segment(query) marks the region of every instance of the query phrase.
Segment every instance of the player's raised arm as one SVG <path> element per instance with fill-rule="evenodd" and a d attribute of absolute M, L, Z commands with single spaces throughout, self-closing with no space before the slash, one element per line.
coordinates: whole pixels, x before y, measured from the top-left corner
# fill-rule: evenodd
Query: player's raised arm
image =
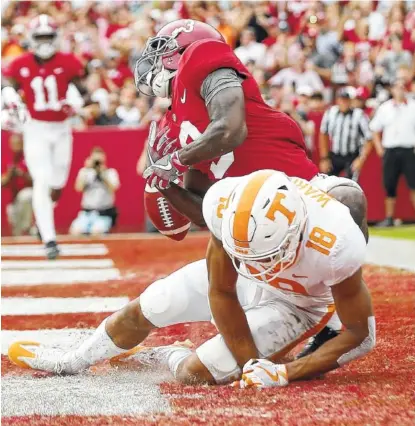
<path fill-rule="evenodd" d="M 213 318 L 215 322 L 216 326 L 223 337 L 227 346 L 238 364 L 241 368 L 249 359 L 257 357 L 258 353 L 248 325 L 245 313 L 240 304 L 237 295 L 236 284 L 238 275 L 228 255 L 222 246 L 221 242 L 212 236 L 208 247 L 207 256 L 207 262 L 209 278 L 209 302 Z"/>
<path fill-rule="evenodd" d="M 338 314 L 346 330 L 338 336 L 325 344 L 315 352 L 308 356 L 286 365 L 289 381 L 312 377 L 340 367 L 349 362 L 365 355 L 374 348 L 376 338 L 375 323 L 370 294 L 362 278 L 362 272 L 361 268 L 342 282 L 332 287 L 332 292 Z"/>

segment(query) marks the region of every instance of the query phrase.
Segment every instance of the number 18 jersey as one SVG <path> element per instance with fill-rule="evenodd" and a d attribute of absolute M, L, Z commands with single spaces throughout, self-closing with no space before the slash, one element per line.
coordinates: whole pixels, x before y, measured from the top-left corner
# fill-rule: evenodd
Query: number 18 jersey
<path fill-rule="evenodd" d="M 297 253 L 296 261 L 292 266 L 284 270 L 275 278 L 268 280 L 266 276 L 257 284 L 276 294 L 281 298 L 302 308 L 311 307 L 315 308 L 329 305 L 333 303 L 330 287 L 343 281 L 355 273 L 362 265 L 365 259 L 366 249 L 366 243 L 363 235 L 351 216 L 348 208 L 315 186 L 300 178 L 291 178 L 292 182 L 296 185 L 305 204 L 307 215 L 307 221 Z M 228 198 L 237 184 L 246 177 L 224 179 L 214 184 L 208 191 L 203 202 L 203 213 L 208 228 L 217 239 L 222 240 L 222 214 Z M 253 264 L 254 272 L 261 272 L 260 263 Z"/>
<path fill-rule="evenodd" d="M 33 53 L 27 53 L 17 58 L 9 64 L 4 73 L 5 76 L 13 79 L 18 83 L 23 94 L 24 100 L 32 118 L 37 120 L 53 122 L 58 122 L 66 120 L 67 116 L 62 110 L 62 103 L 65 99 L 69 84 L 73 79 L 83 74 L 83 67 L 80 61 L 72 54 L 66 54 L 58 51 L 52 58 L 41 63 L 37 62 Z"/>

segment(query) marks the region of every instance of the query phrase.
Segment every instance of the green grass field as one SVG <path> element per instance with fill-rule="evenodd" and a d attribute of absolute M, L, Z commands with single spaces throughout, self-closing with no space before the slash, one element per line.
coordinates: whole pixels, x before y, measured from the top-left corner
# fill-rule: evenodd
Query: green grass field
<path fill-rule="evenodd" d="M 415 240 L 415 225 L 403 225 L 398 227 L 388 228 L 379 228 L 369 227 L 369 234 L 372 236 L 376 236 L 392 238 L 398 238 L 411 240 Z"/>

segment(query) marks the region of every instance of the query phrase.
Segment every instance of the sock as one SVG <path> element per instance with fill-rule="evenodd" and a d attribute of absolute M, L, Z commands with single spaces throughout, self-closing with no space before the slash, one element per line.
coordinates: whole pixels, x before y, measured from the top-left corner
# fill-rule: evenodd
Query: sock
<path fill-rule="evenodd" d="M 56 240 L 56 235 L 54 223 L 53 204 L 50 195 L 50 187 L 42 180 L 40 181 L 34 181 L 33 188 L 33 209 L 36 220 L 36 223 L 43 242 L 46 243 Z"/>
<path fill-rule="evenodd" d="M 332 316 L 328 322 L 326 326 L 329 327 L 334 330 L 339 332 L 342 328 L 342 324 L 338 316 L 337 312 L 334 312 Z"/>
<path fill-rule="evenodd" d="M 169 369 L 175 378 L 176 378 L 176 376 L 177 370 L 182 361 L 183 361 L 189 356 L 193 353 L 192 352 L 189 348 L 177 346 L 172 346 L 168 354 L 167 355 L 166 363 L 167 363 Z"/>
<path fill-rule="evenodd" d="M 78 349 L 69 352 L 64 355 L 64 362 L 67 363 L 68 368 L 73 370 L 69 372 L 78 372 L 86 369 L 99 362 L 113 357 L 129 351 L 126 349 L 122 349 L 116 346 L 109 336 L 105 328 L 106 323 L 108 318 L 106 318 L 95 331 L 94 334 L 84 341 Z"/>

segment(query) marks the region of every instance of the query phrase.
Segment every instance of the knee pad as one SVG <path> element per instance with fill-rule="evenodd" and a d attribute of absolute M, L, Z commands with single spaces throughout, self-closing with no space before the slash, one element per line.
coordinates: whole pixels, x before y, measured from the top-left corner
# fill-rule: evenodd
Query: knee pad
<path fill-rule="evenodd" d="M 141 310 L 145 318 L 157 327 L 163 327 L 174 324 L 185 322 L 180 320 L 181 315 L 187 310 L 189 303 L 189 298 L 187 293 L 181 291 L 171 282 L 166 278 L 157 281 L 150 285 L 139 297 Z"/>

